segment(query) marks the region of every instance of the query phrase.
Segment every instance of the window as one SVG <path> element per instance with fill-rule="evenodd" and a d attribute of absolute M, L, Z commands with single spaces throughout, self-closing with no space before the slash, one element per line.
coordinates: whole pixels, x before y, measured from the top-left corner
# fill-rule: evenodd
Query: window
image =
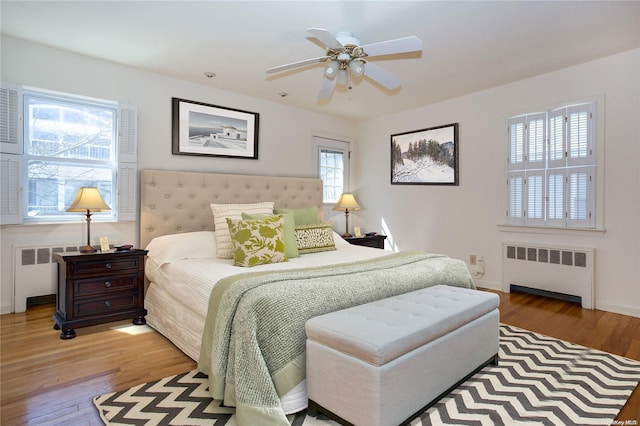
<path fill-rule="evenodd" d="M 78 219 L 66 211 L 81 186 L 96 186 L 111 210 L 93 214 L 94 220 L 135 220 L 136 155 L 136 112 L 135 107 L 120 105 L 114 102 L 94 100 L 42 91 L 17 89 L 20 101 L 13 104 L 3 104 L 2 123 L 10 128 L 14 126 L 5 110 L 11 111 L 17 120 L 22 119 L 20 150 L 15 149 L 15 139 L 3 138 L 2 176 L 11 176 L 12 182 L 2 182 L 2 197 L 17 198 L 18 209 L 12 204 L 11 211 L 2 209 L 2 223 L 64 222 Z M 2 86 L 2 94 L 13 93 L 14 89 Z M 13 143 L 10 147 L 13 152 L 5 148 L 5 142 Z M 13 111 L 18 105 L 22 106 L 16 115 Z M 8 168 L 10 158 L 13 168 Z"/>
<path fill-rule="evenodd" d="M 596 165 L 596 146 L 595 127 L 596 101 L 539 113 L 524 115 L 510 118 L 507 123 L 508 137 L 507 145 L 505 190 L 506 206 L 506 222 L 513 225 L 585 228 L 594 228 L 596 223 L 595 211 Z"/>
<path fill-rule="evenodd" d="M 348 176 L 349 144 L 345 142 L 317 137 L 313 138 L 316 147 L 318 170 L 318 176 L 323 180 L 323 203 L 336 203 L 343 192 L 348 192 Z"/>
<path fill-rule="evenodd" d="M 345 153 L 341 151 L 336 151 L 332 149 L 322 148 L 320 150 L 320 177 L 323 181 L 323 201 L 328 202 L 337 201 L 342 193 L 344 192 L 344 162 Z"/>
<path fill-rule="evenodd" d="M 24 211 L 26 221 L 33 218 L 53 220 L 58 216 L 67 216 L 66 210 L 74 199 L 79 188 L 83 186 L 97 187 L 106 203 L 112 207 L 111 211 L 95 213 L 94 218 L 103 217 L 115 218 L 114 189 L 117 166 L 116 155 L 116 125 L 117 109 L 115 104 L 103 104 L 84 102 L 68 97 L 52 96 L 34 92 L 25 92 L 23 98 L 24 136 L 24 159 L 27 182 Z"/>

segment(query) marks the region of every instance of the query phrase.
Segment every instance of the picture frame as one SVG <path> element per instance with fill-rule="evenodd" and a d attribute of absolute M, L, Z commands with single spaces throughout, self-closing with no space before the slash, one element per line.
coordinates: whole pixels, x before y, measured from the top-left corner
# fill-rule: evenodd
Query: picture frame
<path fill-rule="evenodd" d="M 258 146 L 259 114 L 251 112 L 177 98 L 172 98 L 172 154 L 177 155 L 210 156 L 214 157 L 258 159 Z"/>
<path fill-rule="evenodd" d="M 398 185 L 459 185 L 459 151 L 458 132 L 459 122 L 391 135 L 390 139 L 391 153 L 391 184 Z"/>
<path fill-rule="evenodd" d="M 100 237 L 99 240 L 100 242 L 101 252 L 106 252 L 110 251 L 110 247 L 109 242 L 107 237 Z"/>

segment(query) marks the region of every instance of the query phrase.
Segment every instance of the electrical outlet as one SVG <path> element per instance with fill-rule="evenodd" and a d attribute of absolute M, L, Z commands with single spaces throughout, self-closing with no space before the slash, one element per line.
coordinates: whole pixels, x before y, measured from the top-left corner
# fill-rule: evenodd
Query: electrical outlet
<path fill-rule="evenodd" d="M 474 254 L 470 255 L 470 265 L 476 265 L 477 263 L 477 259 L 476 255 L 472 255 Z"/>

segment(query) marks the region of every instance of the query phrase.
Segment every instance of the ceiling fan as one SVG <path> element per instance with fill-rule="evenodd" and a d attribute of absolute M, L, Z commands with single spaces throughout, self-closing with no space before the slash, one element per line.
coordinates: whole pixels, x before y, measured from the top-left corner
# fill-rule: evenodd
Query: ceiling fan
<path fill-rule="evenodd" d="M 364 45 L 360 45 L 360 41 L 354 37 L 351 32 L 338 32 L 334 37 L 328 30 L 310 27 L 307 31 L 326 46 L 326 52 L 325 56 L 304 60 L 267 69 L 266 73 L 274 73 L 317 63 L 326 63 L 324 80 L 318 94 L 318 99 L 325 99 L 331 96 L 336 84 L 350 84 L 351 75 L 358 77 L 364 75 L 390 90 L 396 89 L 401 85 L 401 81 L 391 74 L 366 59 L 375 56 L 422 51 L 422 42 L 418 37 L 412 36 Z"/>

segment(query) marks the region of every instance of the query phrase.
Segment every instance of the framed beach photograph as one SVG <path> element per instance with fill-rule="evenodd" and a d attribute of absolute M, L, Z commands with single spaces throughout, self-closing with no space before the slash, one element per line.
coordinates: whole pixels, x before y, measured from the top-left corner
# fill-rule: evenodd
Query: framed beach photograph
<path fill-rule="evenodd" d="M 204 103 L 175 98 L 172 98 L 172 152 L 176 155 L 213 156 L 219 157 L 258 159 L 258 138 L 259 114 L 251 112 L 217 106 Z"/>
<path fill-rule="evenodd" d="M 445 125 L 391 135 L 391 184 L 412 185 L 459 185 L 458 158 L 458 123 Z"/>

